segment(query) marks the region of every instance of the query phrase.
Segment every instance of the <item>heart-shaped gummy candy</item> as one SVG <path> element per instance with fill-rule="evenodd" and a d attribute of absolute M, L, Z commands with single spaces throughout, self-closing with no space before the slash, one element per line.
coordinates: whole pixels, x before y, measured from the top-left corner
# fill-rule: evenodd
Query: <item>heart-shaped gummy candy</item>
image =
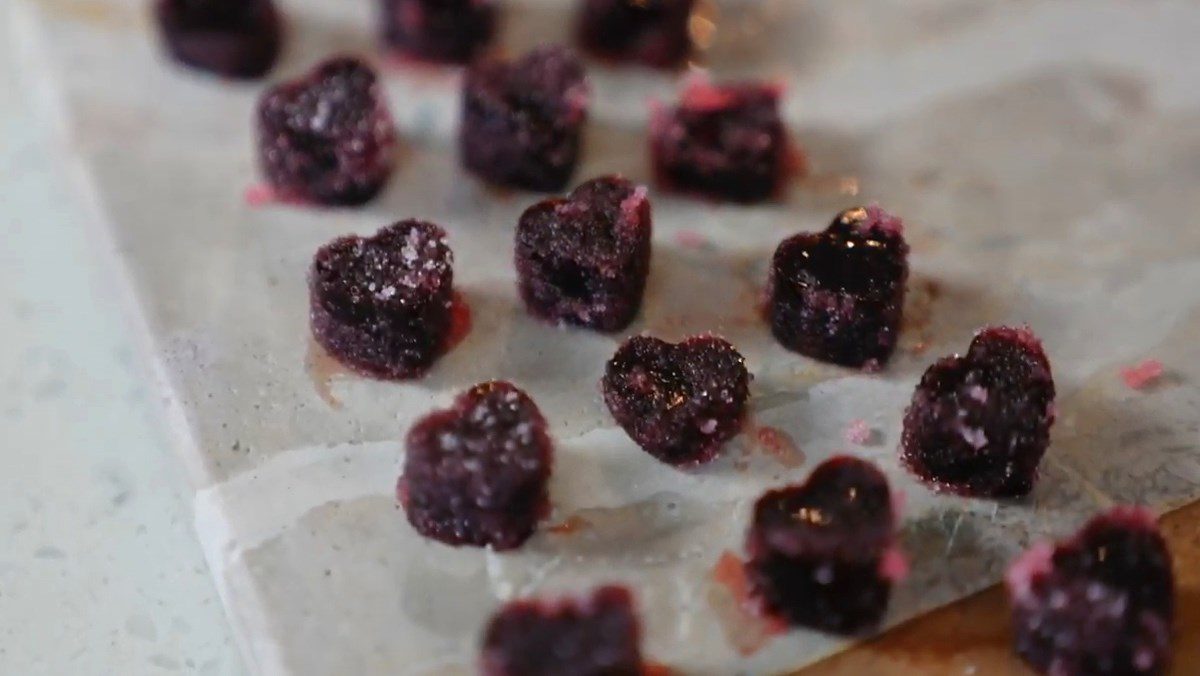
<path fill-rule="evenodd" d="M 388 47 L 407 57 L 431 62 L 468 63 L 488 45 L 496 31 L 498 9 L 496 0 L 381 0 L 383 38 Z"/>
<path fill-rule="evenodd" d="M 535 531 L 537 522 L 548 510 L 548 485 L 554 451 L 546 429 L 546 423 L 536 404 L 524 392 L 507 382 L 488 382 L 476 386 L 458 396 L 450 409 L 435 411 L 417 422 L 407 436 L 404 470 L 398 486 L 399 497 L 410 523 L 421 535 L 454 545 L 490 546 L 499 550 L 517 548 Z"/>
<path fill-rule="evenodd" d="M 668 68 L 680 65 L 692 53 L 691 18 L 697 0 L 657 0 L 650 2 L 639 0 L 583 0 L 576 24 L 577 41 L 583 48 L 601 59 L 617 62 L 633 62 L 653 67 Z"/>
<path fill-rule="evenodd" d="M 624 587 L 606 585 L 581 598 L 523 599 L 512 601 L 499 609 L 489 622 L 484 633 L 480 668 L 482 676 L 649 676 L 650 671 L 643 662 L 641 651 L 641 628 L 635 611 L 632 593 Z"/>
<path fill-rule="evenodd" d="M 662 461 L 677 466 L 697 465 L 713 459 L 724 443 L 740 431 L 745 417 L 750 377 L 743 357 L 728 341 L 712 336 L 695 336 L 675 345 L 650 336 L 635 336 L 625 342 L 608 363 L 602 382 L 603 397 L 613 417 L 639 446 Z"/>
<path fill-rule="evenodd" d="M 915 390 L 912 401 L 905 414 L 901 448 L 902 461 L 917 476 L 939 488 L 971 497 L 1016 497 L 1028 494 L 1033 487 L 1039 463 L 1047 448 L 1054 416 L 1055 388 L 1048 359 L 1039 340 L 1027 328 L 989 327 L 977 333 L 965 355 L 942 358 L 927 370 Z"/>
<path fill-rule="evenodd" d="M 903 574 L 904 560 L 894 542 L 897 516 L 888 483 L 883 474 L 872 464 L 849 456 L 830 459 L 818 466 L 805 483 L 768 492 L 756 502 L 747 539 L 748 559 L 746 569 L 752 592 L 766 612 L 794 626 L 805 626 L 841 634 L 854 633 L 877 626 L 886 610 L 892 582 Z"/>
<path fill-rule="evenodd" d="M 609 331 L 621 330 L 631 322 L 640 308 L 649 267 L 651 250 L 651 209 L 645 190 L 618 176 L 608 176 L 591 180 L 581 185 L 566 197 L 544 200 L 527 209 L 521 216 L 516 231 L 515 258 L 519 290 L 526 307 L 532 315 L 551 321 Z"/>
<path fill-rule="evenodd" d="M 799 234 L 782 241 L 773 257 L 768 285 L 766 313 L 773 333 L 784 347 L 819 360 L 852 367 L 878 367 L 886 362 L 894 350 L 900 327 L 908 268 L 907 259 L 908 247 L 903 238 L 901 221 L 874 206 L 843 211 L 824 232 Z"/>
<path fill-rule="evenodd" d="M 281 20 L 273 0 L 158 0 L 155 4 L 155 13 L 164 46 L 175 59 L 186 65 L 227 77 L 256 78 L 266 73 L 276 61 L 282 42 Z"/>
<path fill-rule="evenodd" d="M 799 154 L 793 150 L 779 111 L 780 88 L 772 84 L 755 82 L 715 84 L 697 78 L 690 82 L 677 106 L 654 110 L 649 127 L 649 140 L 652 162 L 659 186 L 712 198 L 747 203 L 763 201 L 780 193 L 790 172 L 799 161 Z"/>
<path fill-rule="evenodd" d="M 1038 672 L 1066 676 L 1103 676 L 1164 674 L 1170 662 L 1174 619 L 1175 587 L 1170 554 L 1152 514 L 1141 508 L 1117 507 L 1092 519 L 1080 532 L 1059 544 L 1037 544 L 1014 563 L 1005 577 L 1013 610 L 1014 647 L 1017 653 Z"/>
<path fill-rule="evenodd" d="M 370 238 L 348 236 L 334 240 L 316 252 L 310 274 L 310 320 L 314 339 L 337 360 L 363 375 L 387 379 L 404 379 L 421 375 L 446 350 L 451 324 L 453 300 L 452 254 L 441 228 L 425 221 L 406 220 L 385 228 Z"/>
<path fill-rule="evenodd" d="M 569 50 L 558 46 L 546 46 L 535 49 L 517 60 L 481 59 L 468 67 L 463 84 L 463 115 L 459 132 L 459 146 L 462 164 L 467 170 L 494 184 L 536 191 L 559 191 L 566 185 L 576 166 L 589 102 L 589 87 L 582 64 Z"/>
<path fill-rule="evenodd" d="M 258 111 L 259 160 L 267 181 L 281 197 L 297 201 L 329 205 L 359 205 L 373 198 L 384 185 L 393 168 L 396 152 L 395 129 L 375 73 L 364 61 L 350 57 L 337 57 L 324 62 L 302 77 L 271 87 L 260 99 Z"/>

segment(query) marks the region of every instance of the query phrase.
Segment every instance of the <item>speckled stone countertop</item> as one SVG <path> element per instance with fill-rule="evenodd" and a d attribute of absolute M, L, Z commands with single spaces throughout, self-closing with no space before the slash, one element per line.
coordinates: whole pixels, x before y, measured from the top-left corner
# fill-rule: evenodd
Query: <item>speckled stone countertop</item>
<path fill-rule="evenodd" d="M 169 445 L 113 286 L 114 275 L 93 251 L 101 245 L 84 226 L 84 211 L 62 197 L 68 174 L 45 123 L 30 111 L 31 86 L 18 80 L 19 67 L 6 43 L 0 57 L 0 231 L 0 475 L 0 674 L 242 674 L 243 670 L 193 530 L 185 476 Z M 0 7 L 0 34 L 7 34 L 8 6 Z"/>

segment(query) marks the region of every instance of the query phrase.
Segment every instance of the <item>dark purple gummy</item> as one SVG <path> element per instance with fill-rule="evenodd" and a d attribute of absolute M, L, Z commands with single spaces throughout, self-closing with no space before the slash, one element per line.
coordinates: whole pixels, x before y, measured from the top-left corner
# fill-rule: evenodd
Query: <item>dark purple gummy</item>
<path fill-rule="evenodd" d="M 463 94 L 463 116 L 459 137 L 462 162 L 466 169 L 494 184 L 537 191 L 559 191 L 565 187 L 576 166 L 583 128 L 587 115 L 589 88 L 582 65 L 571 52 L 561 47 L 549 46 L 536 49 L 515 61 L 485 60 L 472 65 L 466 73 Z"/>
<path fill-rule="evenodd" d="M 393 169 L 396 151 L 395 129 L 375 73 L 364 61 L 351 57 L 338 57 L 323 62 L 303 77 L 274 86 L 266 91 L 259 103 L 258 114 L 260 164 L 270 186 L 284 198 L 327 205 L 359 205 L 373 198 L 387 181 Z"/>
<path fill-rule="evenodd" d="M 1120 507 L 1092 519 L 1079 533 L 1062 543 L 1036 545 L 1013 564 L 1006 577 L 1013 614 L 1014 649 L 1037 672 L 1059 676 L 1148 676 L 1166 673 L 1170 661 L 1174 611 L 1174 582 L 1168 549 L 1151 514 L 1140 508 Z"/>
<path fill-rule="evenodd" d="M 645 190 L 620 177 L 609 176 L 591 180 L 579 186 L 564 199 L 547 199 L 532 206 L 521 215 L 516 231 L 515 256 L 519 290 L 528 312 L 549 321 L 608 331 L 622 330 L 634 319 L 641 305 L 650 261 L 652 225 L 650 204 Z"/>
<path fill-rule="evenodd" d="M 908 247 L 903 237 L 901 221 L 874 207 L 848 209 L 840 213 L 823 233 L 802 233 L 783 240 L 774 253 L 769 274 L 766 312 L 773 334 L 784 347 L 815 359 L 851 367 L 877 368 L 887 362 L 894 351 L 900 328 L 908 271 Z"/>
<path fill-rule="evenodd" d="M 651 157 L 659 183 L 668 188 L 714 198 L 748 203 L 768 199 L 779 193 L 788 174 L 792 158 L 788 136 L 779 113 L 780 92 L 777 87 L 755 83 L 717 85 L 695 80 L 685 91 L 678 107 L 654 110 L 650 124 Z"/>
<path fill-rule="evenodd" d="M 635 613 L 631 594 L 625 587 L 607 586 L 595 590 L 589 597 L 580 599 L 562 599 L 550 602 L 532 600 L 509 602 L 493 616 L 482 639 L 481 674 L 485 676 L 643 676 L 644 668 L 640 646 L 640 625 Z"/>
<path fill-rule="evenodd" d="M 497 7 L 494 0 L 381 0 L 383 38 L 387 46 L 408 57 L 433 62 L 466 63 L 482 51 L 492 39 L 496 30 Z"/>
<path fill-rule="evenodd" d="M 905 414 L 901 448 L 902 462 L 917 476 L 939 488 L 967 496 L 1000 498 L 1025 496 L 1032 490 L 1041 458 L 1047 449 L 1054 412 L 1055 388 L 1049 362 L 1039 340 L 1027 328 L 989 327 L 978 332 L 964 357 L 956 355 L 939 360 L 926 371 Z"/>
<path fill-rule="evenodd" d="M 422 375 L 445 350 L 451 328 L 453 297 L 452 254 L 441 227 L 419 220 L 405 220 L 383 229 L 369 239 L 355 236 L 340 237 L 317 251 L 309 276 L 311 328 L 315 339 L 332 357 L 361 374 L 384 379 L 405 379 Z"/>
<path fill-rule="evenodd" d="M 188 66 L 233 78 L 255 78 L 264 75 L 276 61 L 282 42 L 281 20 L 273 0 L 156 0 L 155 13 L 164 45 L 173 58 Z"/>
<path fill-rule="evenodd" d="M 578 41 L 585 50 L 601 58 L 616 61 L 631 61 L 659 68 L 680 65 L 692 53 L 692 43 L 689 31 L 689 19 L 697 0 L 584 0 L 577 24 Z"/>
<path fill-rule="evenodd" d="M 489 546 L 499 551 L 519 547 L 534 533 L 538 521 L 548 512 L 548 482 L 552 467 L 553 449 L 544 418 L 532 398 L 508 382 L 482 383 L 459 395 L 450 409 L 435 411 L 417 422 L 407 436 L 403 474 L 397 489 L 409 521 L 418 533 L 450 545 Z"/>
<path fill-rule="evenodd" d="M 677 466 L 697 465 L 712 460 L 726 442 L 740 431 L 744 422 L 750 377 L 743 357 L 728 341 L 712 336 L 694 336 L 674 345 L 650 336 L 635 336 L 626 341 L 607 364 L 602 386 L 604 399 L 613 417 L 639 446 L 661 461 Z"/>
<path fill-rule="evenodd" d="M 854 634 L 876 628 L 886 612 L 893 580 L 902 575 L 903 558 L 895 544 L 895 513 L 887 479 L 873 464 L 847 456 L 831 458 L 817 467 L 805 483 L 769 491 L 756 502 L 748 534 L 746 570 L 752 596 L 761 604 L 763 610 L 793 626 L 802 626 L 839 634 Z"/>

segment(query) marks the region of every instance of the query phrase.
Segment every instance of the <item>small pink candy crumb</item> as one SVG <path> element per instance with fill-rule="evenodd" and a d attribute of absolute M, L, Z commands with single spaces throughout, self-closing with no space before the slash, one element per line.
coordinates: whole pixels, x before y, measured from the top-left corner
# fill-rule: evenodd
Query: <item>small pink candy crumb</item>
<path fill-rule="evenodd" d="M 1157 360 L 1149 359 L 1132 366 L 1121 369 L 1120 375 L 1125 384 L 1132 389 L 1137 390 L 1143 389 L 1157 381 L 1163 375 L 1164 369 L 1163 364 Z"/>
<path fill-rule="evenodd" d="M 709 240 L 702 234 L 693 230 L 682 230 L 676 232 L 674 238 L 677 244 L 683 247 L 691 249 L 699 249 L 709 247 Z"/>
<path fill-rule="evenodd" d="M 846 442 L 858 445 L 865 445 L 871 438 L 872 432 L 865 420 L 858 419 L 851 422 L 844 432 L 844 438 Z"/>
<path fill-rule="evenodd" d="M 910 571 L 909 563 L 907 558 L 901 550 L 896 546 L 892 546 L 887 549 L 880 561 L 879 572 L 882 577 L 892 582 L 898 582 L 904 580 L 908 575 Z"/>

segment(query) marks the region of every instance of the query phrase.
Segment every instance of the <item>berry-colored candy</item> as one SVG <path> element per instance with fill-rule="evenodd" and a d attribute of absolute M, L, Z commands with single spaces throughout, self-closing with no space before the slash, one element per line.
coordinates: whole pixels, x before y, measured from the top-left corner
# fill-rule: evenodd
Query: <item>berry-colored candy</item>
<path fill-rule="evenodd" d="M 601 58 L 614 61 L 630 61 L 654 67 L 669 67 L 681 64 L 692 52 L 692 42 L 689 31 L 689 19 L 697 0 L 584 0 L 579 16 L 576 30 L 579 42 L 585 50 Z"/>
<path fill-rule="evenodd" d="M 406 220 L 385 228 L 370 238 L 351 236 L 338 238 L 317 251 L 310 274 L 310 319 L 314 338 L 334 358 L 356 371 L 369 376 L 387 379 L 405 379 L 421 375 L 445 351 L 451 327 L 453 296 L 452 254 L 441 227 L 423 221 Z"/>
<path fill-rule="evenodd" d="M 392 172 L 396 151 L 395 128 L 374 71 L 363 61 L 350 57 L 338 57 L 324 62 L 303 77 L 274 86 L 263 95 L 258 107 L 259 158 L 264 175 L 274 191 L 284 199 L 327 205 L 359 205 L 369 200 L 379 192 Z"/>
<path fill-rule="evenodd" d="M 755 505 L 748 535 L 746 570 L 752 593 L 765 612 L 795 626 L 802 626 L 840 634 L 855 634 L 877 627 L 888 607 L 891 585 L 906 566 L 896 544 L 894 503 L 885 476 L 870 463 L 850 457 L 836 457 L 819 465 L 805 483 L 766 492 Z"/>
<path fill-rule="evenodd" d="M 417 422 L 407 436 L 403 474 L 398 485 L 399 498 L 413 527 L 422 535 L 452 545 L 490 546 L 498 551 L 519 547 L 534 533 L 537 523 L 548 510 L 548 482 L 552 467 L 553 447 L 546 430 L 546 423 L 536 404 L 522 391 L 508 382 L 482 383 L 459 395 L 450 409 L 435 411 Z"/>
<path fill-rule="evenodd" d="M 480 672 L 486 676 L 643 676 L 647 666 L 643 662 L 640 646 L 640 628 L 630 592 L 623 587 L 609 586 L 597 589 L 587 598 L 550 601 L 517 601 L 508 603 L 493 616 L 484 634 Z"/>
<path fill-rule="evenodd" d="M 750 377 L 743 357 L 728 341 L 712 336 L 695 336 L 675 345 L 650 336 L 635 336 L 626 341 L 607 364 L 602 386 L 604 399 L 614 418 L 638 445 L 656 458 L 675 466 L 698 465 L 712 460 L 724 444 L 741 430 L 745 417 Z"/>
<path fill-rule="evenodd" d="M 645 190 L 620 177 L 610 176 L 587 181 L 563 199 L 555 198 L 536 203 L 522 214 L 516 230 L 515 260 L 520 293 L 529 313 L 549 321 L 609 331 L 622 330 L 633 320 L 640 308 L 649 267 L 651 248 L 651 207 Z"/>
<path fill-rule="evenodd" d="M 155 13 L 164 45 L 173 58 L 185 65 L 227 77 L 254 78 L 264 75 L 276 61 L 282 41 L 281 21 L 273 0 L 156 0 Z"/>
<path fill-rule="evenodd" d="M 575 169 L 588 108 L 589 88 L 582 65 L 572 53 L 561 47 L 540 47 L 513 62 L 494 59 L 478 62 L 467 70 L 463 92 L 463 116 L 459 136 L 461 159 L 465 168 L 491 183 L 511 187 L 546 192 L 563 190 Z"/>
<path fill-rule="evenodd" d="M 902 461 L 917 476 L 939 488 L 974 497 L 1014 497 L 1029 494 L 1034 484 L 1039 463 L 1047 448 L 1054 415 L 1055 388 L 1048 359 L 1039 340 L 1027 328 L 989 327 L 978 332 L 965 355 L 942 358 L 928 369 L 917 386 L 904 420 L 901 448 Z"/>
<path fill-rule="evenodd" d="M 1008 571 L 1006 581 L 1013 610 L 1014 649 L 1037 672 L 1057 676 L 1151 676 L 1165 673 L 1170 662 L 1174 607 L 1174 584 L 1170 555 L 1152 515 L 1139 508 L 1119 507 L 1090 521 L 1077 535 L 1056 545 L 1040 544 L 1027 551 Z"/>
<path fill-rule="evenodd" d="M 432 62 L 467 63 L 487 46 L 495 34 L 497 11 L 495 0 L 381 0 L 383 38 L 388 47 L 407 57 Z"/>
<path fill-rule="evenodd" d="M 686 89 L 678 106 L 654 110 L 650 124 L 650 147 L 652 160 L 659 183 L 665 187 L 718 199 L 749 203 L 767 200 L 780 192 L 794 160 L 788 136 L 779 113 L 780 92 L 777 87 L 754 83 L 716 85 L 695 79 Z"/>
<path fill-rule="evenodd" d="M 773 334 L 783 346 L 810 357 L 843 366 L 876 368 L 887 362 L 894 350 L 900 328 L 908 272 L 907 249 L 900 220 L 875 207 L 849 209 L 841 212 L 824 232 L 798 234 L 784 240 L 774 252 L 769 275 L 766 314 Z"/>

